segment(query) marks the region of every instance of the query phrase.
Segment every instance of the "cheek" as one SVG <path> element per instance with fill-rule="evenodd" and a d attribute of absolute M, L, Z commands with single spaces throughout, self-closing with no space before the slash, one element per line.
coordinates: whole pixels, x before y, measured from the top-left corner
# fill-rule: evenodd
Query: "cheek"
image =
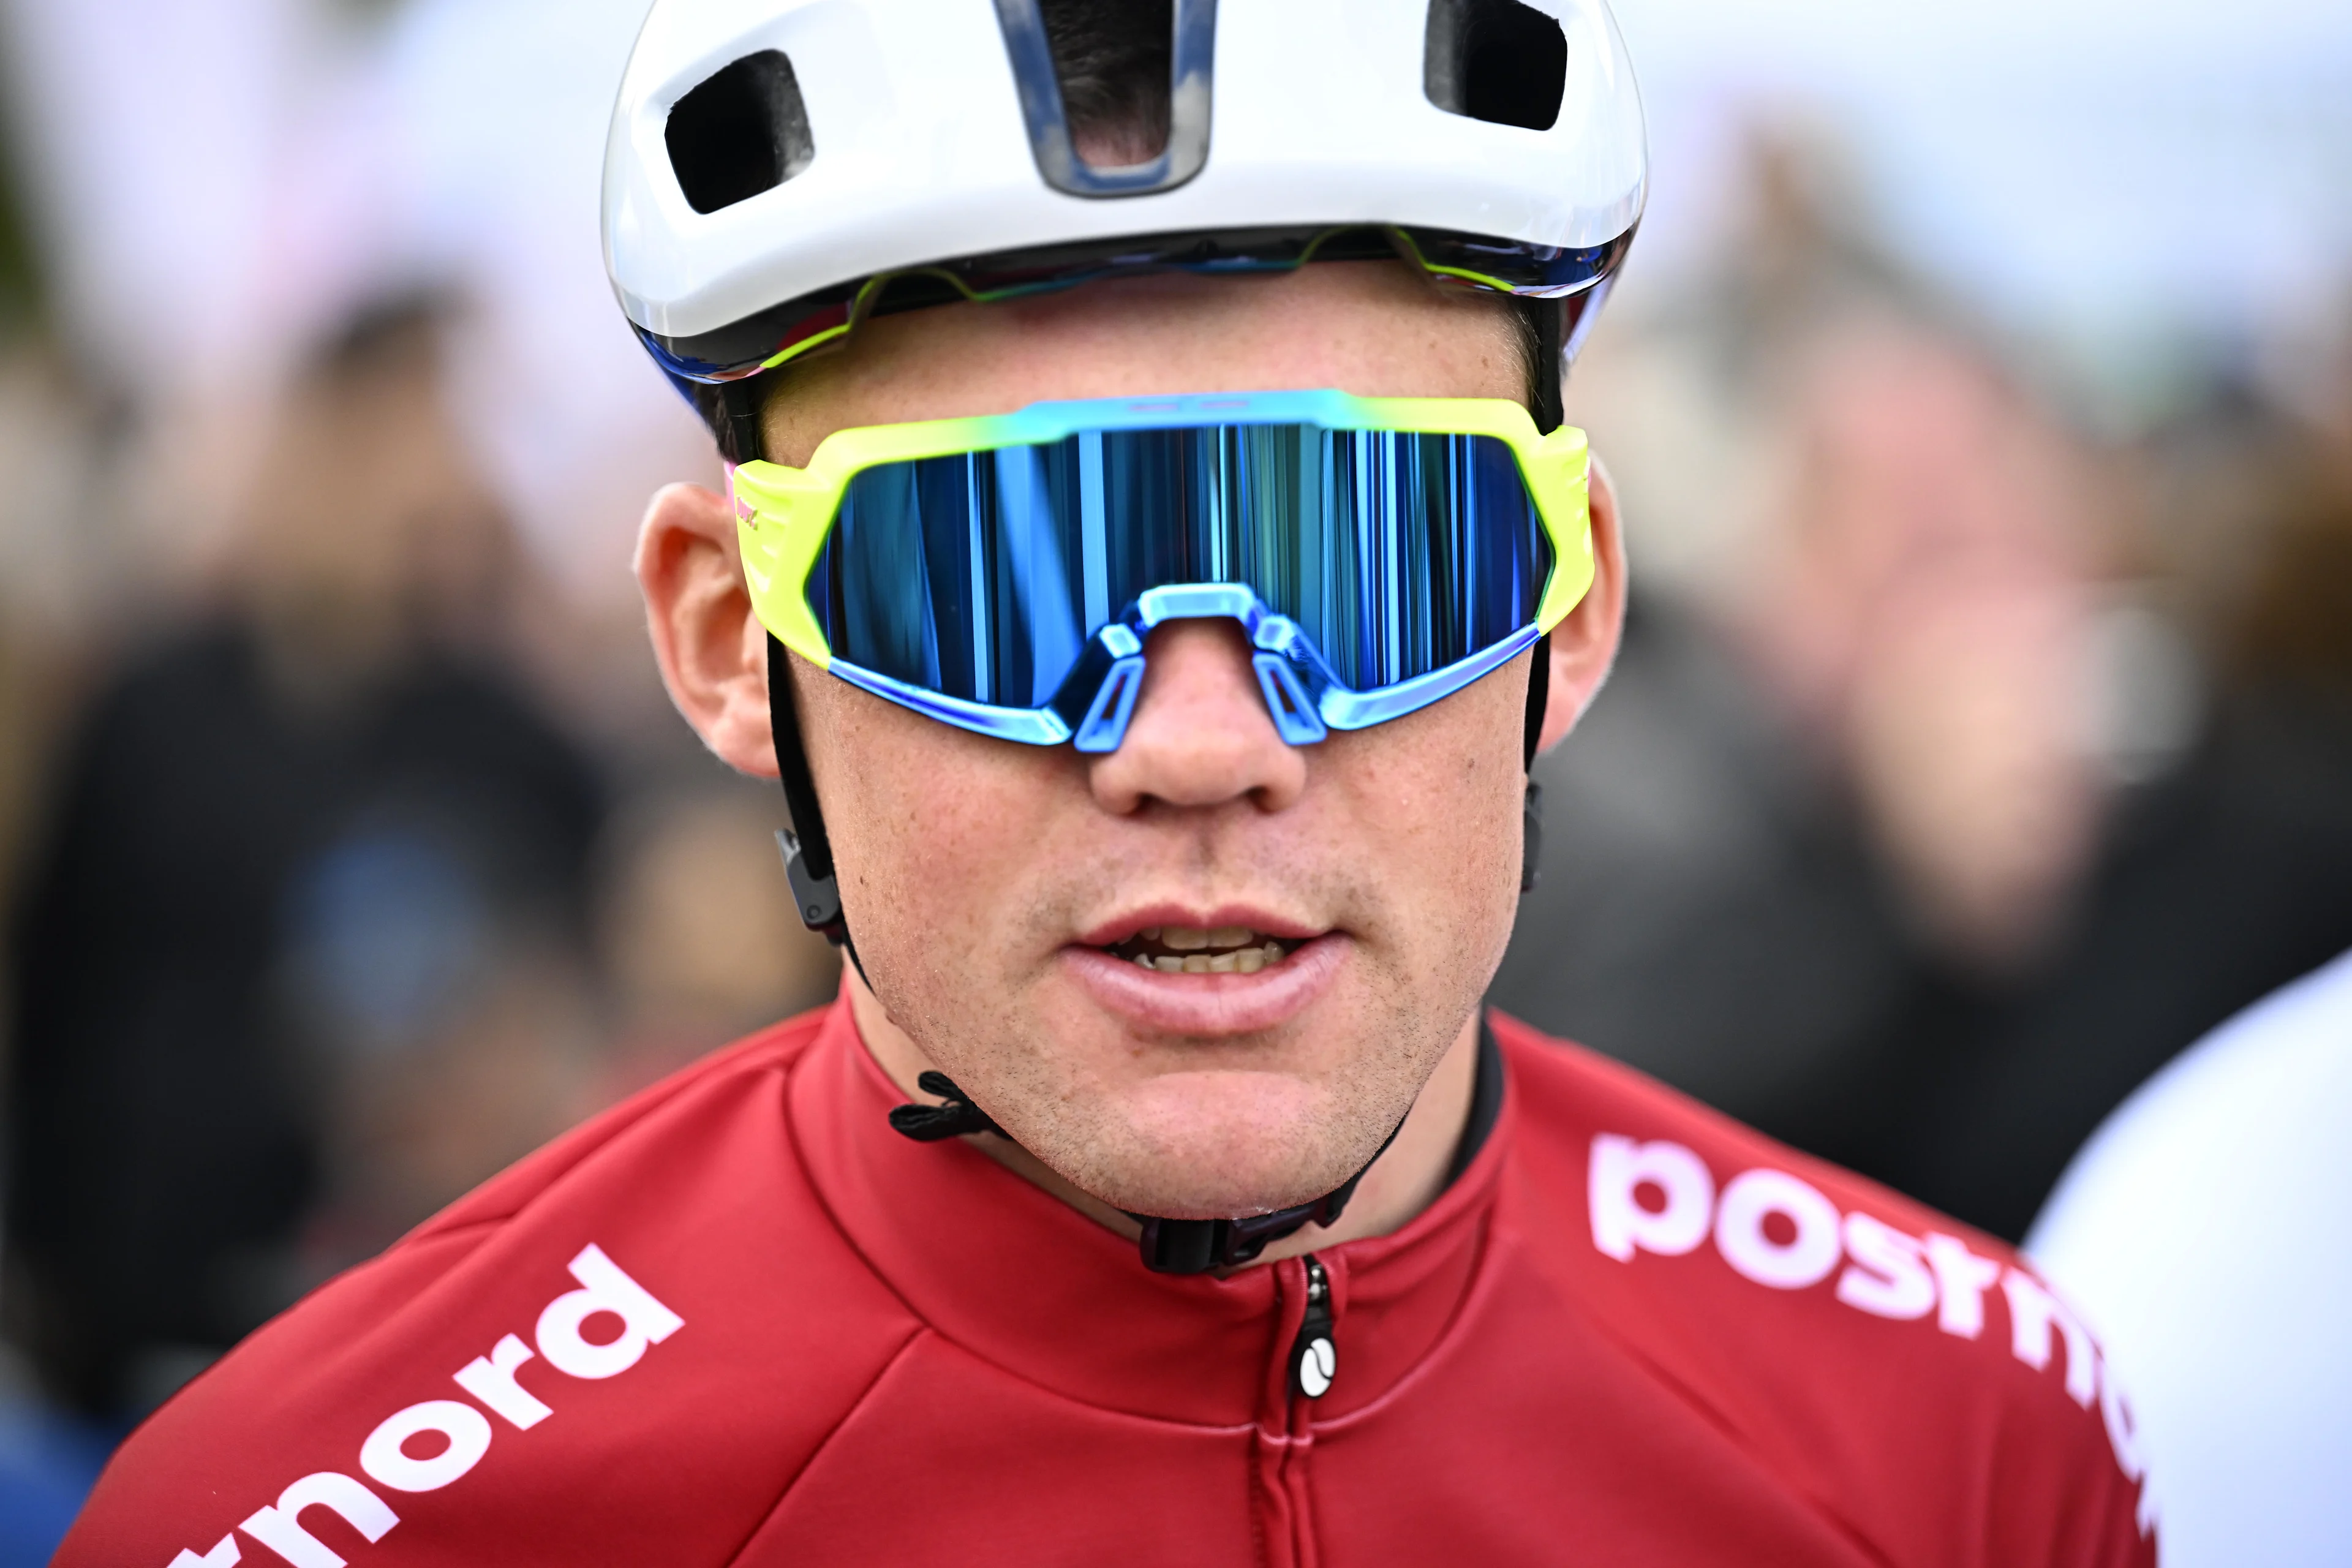
<path fill-rule="evenodd" d="M 1353 754 L 1345 765 L 1366 851 L 1375 854 L 1414 962 L 1433 966 L 1428 974 L 1456 967 L 1482 992 L 1507 942 L 1517 906 L 1525 779 L 1518 746 L 1526 698 L 1514 666 L 1428 709 L 1368 731 L 1339 738 Z"/>
<path fill-rule="evenodd" d="M 829 679 L 833 688 L 812 704 L 822 736 L 812 760 L 834 841 L 850 925 L 878 985 L 886 970 L 918 986 L 935 972 L 947 978 L 966 971 L 982 945 L 1010 920 L 1040 850 L 1057 837 L 1052 823 L 1071 793 L 1059 774 L 1069 767 L 1065 752 L 996 743 L 912 713 Z"/>

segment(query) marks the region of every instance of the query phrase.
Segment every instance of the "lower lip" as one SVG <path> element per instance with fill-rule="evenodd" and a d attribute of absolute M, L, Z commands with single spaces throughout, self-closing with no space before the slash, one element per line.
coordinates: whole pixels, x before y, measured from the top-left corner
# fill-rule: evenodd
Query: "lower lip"
<path fill-rule="evenodd" d="M 1061 950 L 1065 967 L 1096 1003 L 1133 1025 L 1151 1031 L 1198 1037 L 1249 1034 L 1273 1028 L 1293 1018 L 1324 994 L 1337 978 L 1349 944 L 1344 935 L 1329 931 L 1296 949 L 1282 962 L 1254 973 L 1170 973 L 1144 968 L 1096 947 L 1071 946 Z"/>

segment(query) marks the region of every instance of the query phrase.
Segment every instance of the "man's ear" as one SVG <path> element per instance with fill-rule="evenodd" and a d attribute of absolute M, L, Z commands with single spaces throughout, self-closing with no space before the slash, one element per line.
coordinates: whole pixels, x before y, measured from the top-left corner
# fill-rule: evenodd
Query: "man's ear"
<path fill-rule="evenodd" d="M 1594 580 L 1582 600 L 1550 634 L 1551 675 L 1538 749 L 1549 750 L 1568 735 L 1606 679 L 1620 647 L 1625 616 L 1627 579 L 1620 512 L 1612 480 L 1596 457 L 1590 468 L 1591 527 L 1595 563 Z"/>
<path fill-rule="evenodd" d="M 733 509 L 728 499 L 700 486 L 679 482 L 655 495 L 642 525 L 634 567 L 646 605 L 652 643 L 664 682 L 676 706 L 713 752 L 741 773 L 765 778 L 777 777 L 767 693 L 765 634 L 753 611 L 742 573 Z"/>

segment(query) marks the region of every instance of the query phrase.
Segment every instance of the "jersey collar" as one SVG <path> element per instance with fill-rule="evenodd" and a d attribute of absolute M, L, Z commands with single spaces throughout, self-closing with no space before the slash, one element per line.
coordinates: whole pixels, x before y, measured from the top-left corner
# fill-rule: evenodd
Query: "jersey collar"
<path fill-rule="evenodd" d="M 882 1280 L 935 1332 L 1005 1371 L 1075 1400 L 1152 1418 L 1227 1428 L 1253 1424 L 1279 1390 L 1268 1384 L 1301 1310 L 1284 1283 L 1298 1264 L 1251 1267 L 1227 1279 L 1153 1275 L 1140 1267 L 1134 1246 L 960 1141 L 917 1144 L 890 1131 L 886 1115 L 904 1097 L 866 1050 L 845 999 L 834 1006 L 791 1079 L 787 1113 L 813 1183 L 835 1221 Z M 1481 1277 L 1495 1211 L 1515 1144 L 1511 1096 L 1502 1095 L 1486 1140 L 1434 1205 L 1396 1233 L 1317 1250 L 1328 1274 L 1347 1372 L 1316 1408 L 1318 1424 L 1375 1401 L 1442 1349 L 1447 1328 Z"/>

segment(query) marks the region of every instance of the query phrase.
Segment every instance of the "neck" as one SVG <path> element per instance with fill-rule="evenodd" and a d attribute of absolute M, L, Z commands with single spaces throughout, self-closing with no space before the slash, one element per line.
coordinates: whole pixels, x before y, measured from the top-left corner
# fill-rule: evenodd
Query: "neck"
<path fill-rule="evenodd" d="M 1329 1228 L 1310 1226 L 1269 1246 L 1256 1261 L 1260 1265 L 1360 1237 L 1386 1235 L 1408 1223 L 1438 1197 L 1468 1120 L 1475 1086 L 1479 1020 L 1474 1013 L 1437 1066 L 1388 1150 L 1367 1171 L 1341 1218 Z M 909 1100 L 922 1098 L 916 1085 L 920 1074 L 937 1068 L 916 1042 L 896 1024 L 853 965 L 846 970 L 845 984 L 859 1035 L 878 1065 Z M 1020 1145 L 995 1134 L 969 1135 L 964 1141 L 1100 1225 L 1132 1240 L 1140 1227 L 1126 1214 L 1076 1186 Z"/>

